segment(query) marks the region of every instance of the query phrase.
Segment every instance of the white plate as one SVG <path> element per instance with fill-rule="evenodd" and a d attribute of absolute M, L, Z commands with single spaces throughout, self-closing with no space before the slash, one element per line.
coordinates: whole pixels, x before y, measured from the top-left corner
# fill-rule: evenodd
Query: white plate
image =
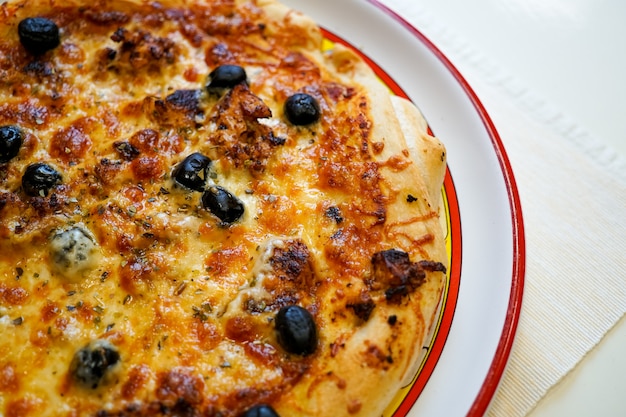
<path fill-rule="evenodd" d="M 403 409 L 413 404 L 408 416 L 478 416 L 484 414 L 495 392 L 505 367 L 513 341 L 522 301 L 525 260 L 523 222 L 514 178 L 502 144 L 494 127 L 483 107 L 467 83 L 450 62 L 423 35 L 381 4 L 359 0 L 282 0 L 288 5 L 312 17 L 325 29 L 359 49 L 391 77 L 424 113 L 432 130 L 446 145 L 448 152 L 448 165 L 456 193 L 460 219 L 461 255 L 456 254 L 452 261 L 461 273 L 457 299 L 449 331 L 437 336 L 443 347 L 424 387 L 415 399 L 407 399 Z"/>

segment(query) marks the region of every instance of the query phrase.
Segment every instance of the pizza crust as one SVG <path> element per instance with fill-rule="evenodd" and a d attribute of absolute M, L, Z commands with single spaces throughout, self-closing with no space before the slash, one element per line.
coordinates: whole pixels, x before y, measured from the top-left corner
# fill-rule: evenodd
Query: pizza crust
<path fill-rule="evenodd" d="M 443 182 L 446 170 L 446 152 L 445 147 L 441 141 L 437 138 L 428 133 L 428 126 L 422 114 L 414 104 L 403 98 L 396 96 L 391 96 L 392 103 L 405 138 L 407 142 L 407 146 L 411 155 L 411 159 L 417 166 L 427 186 L 431 201 L 435 208 L 439 211 L 441 203 L 441 185 Z"/>

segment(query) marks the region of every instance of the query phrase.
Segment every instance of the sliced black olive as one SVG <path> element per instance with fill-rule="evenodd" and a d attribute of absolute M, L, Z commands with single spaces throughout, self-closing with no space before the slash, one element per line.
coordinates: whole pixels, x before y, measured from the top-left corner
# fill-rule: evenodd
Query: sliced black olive
<path fill-rule="evenodd" d="M 216 91 L 227 88 L 231 88 L 241 83 L 246 82 L 247 76 L 245 70 L 241 66 L 235 65 L 221 65 L 213 70 L 209 75 L 209 81 L 206 87 L 209 92 Z"/>
<path fill-rule="evenodd" d="M 23 135 L 21 129 L 16 126 L 10 125 L 0 126 L 0 163 L 4 163 L 9 161 L 17 155 L 23 142 Z"/>
<path fill-rule="evenodd" d="M 275 320 L 275 325 L 279 343 L 287 352 L 304 356 L 311 354 L 316 350 L 317 344 L 317 332 L 315 323 L 311 314 L 305 309 L 296 305 L 290 305 L 282 308 L 277 314 Z"/>
<path fill-rule="evenodd" d="M 174 180 L 181 185 L 192 190 L 203 192 L 204 190 L 209 166 L 212 160 L 198 152 L 196 152 L 187 156 L 187 157 L 177 165 L 172 173 Z"/>
<path fill-rule="evenodd" d="M 279 417 L 278 413 L 269 405 L 261 404 L 263 405 L 258 405 L 251 408 L 246 411 L 241 417 Z"/>
<path fill-rule="evenodd" d="M 22 20 L 18 25 L 18 35 L 23 46 L 30 52 L 37 55 L 42 54 L 57 47 L 60 43 L 59 30 L 58 26 L 51 20 L 43 17 L 30 17 Z"/>
<path fill-rule="evenodd" d="M 61 174 L 48 164 L 42 163 L 33 163 L 26 168 L 22 178 L 22 187 L 27 195 L 32 196 L 46 196 L 52 187 L 61 182 L 62 179 Z"/>
<path fill-rule="evenodd" d="M 211 186 L 202 194 L 202 205 L 221 220 L 226 223 L 232 223 L 238 220 L 244 214 L 244 205 L 238 198 L 222 187 L 218 186 Z"/>
<path fill-rule="evenodd" d="M 112 344 L 105 340 L 96 340 L 83 347 L 76 352 L 70 365 L 70 373 L 74 380 L 85 388 L 95 389 L 103 380 L 107 374 L 120 360 L 120 356 L 118 352 Z"/>
<path fill-rule="evenodd" d="M 321 113 L 319 104 L 315 98 L 305 93 L 296 93 L 287 99 L 284 106 L 284 111 L 287 118 L 293 125 L 306 125 L 311 124 L 319 120 Z"/>

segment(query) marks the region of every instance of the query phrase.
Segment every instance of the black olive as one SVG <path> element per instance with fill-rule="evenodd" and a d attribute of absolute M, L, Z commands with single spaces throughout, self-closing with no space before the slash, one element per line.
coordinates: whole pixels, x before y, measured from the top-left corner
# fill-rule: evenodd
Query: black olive
<path fill-rule="evenodd" d="M 287 352 L 305 356 L 311 354 L 316 350 L 317 344 L 317 333 L 315 323 L 311 314 L 305 309 L 296 305 L 290 305 L 282 308 L 277 314 L 275 320 L 275 326 L 277 331 L 278 341 Z"/>
<path fill-rule="evenodd" d="M 39 17 L 30 17 L 22 20 L 18 25 L 18 33 L 20 41 L 25 48 L 32 53 L 38 55 L 46 52 L 57 47 L 60 43 L 59 30 L 58 26 L 50 19 Z"/>
<path fill-rule="evenodd" d="M 221 220 L 226 223 L 232 223 L 238 220 L 244 214 L 244 205 L 238 198 L 222 187 L 218 186 L 211 186 L 202 194 L 202 205 Z"/>
<path fill-rule="evenodd" d="M 211 163 L 210 159 L 200 153 L 196 152 L 186 157 L 186 158 L 177 165 L 172 173 L 174 180 L 181 185 L 192 190 L 203 192 L 204 191 L 208 168 Z"/>
<path fill-rule="evenodd" d="M 44 163 L 33 163 L 26 168 L 22 178 L 22 187 L 27 195 L 32 196 L 46 196 L 52 187 L 61 182 L 62 179 L 61 174 L 49 165 Z"/>
<path fill-rule="evenodd" d="M 21 130 L 16 126 L 10 125 L 0 126 L 0 163 L 4 163 L 9 161 L 17 155 L 23 142 L 23 135 Z"/>
<path fill-rule="evenodd" d="M 107 374 L 120 360 L 120 356 L 118 352 L 112 344 L 105 340 L 97 340 L 90 343 L 77 351 L 74 356 L 70 365 L 70 373 L 74 380 L 84 387 L 93 389 L 97 388 Z"/>
<path fill-rule="evenodd" d="M 263 405 L 258 405 L 251 408 L 246 411 L 241 417 L 279 417 L 278 413 L 269 405 L 261 404 Z"/>
<path fill-rule="evenodd" d="M 218 91 L 225 88 L 231 88 L 241 83 L 246 82 L 247 76 L 245 70 L 241 66 L 235 65 L 221 65 L 213 70 L 209 75 L 209 82 L 206 87 L 209 92 L 214 91 Z"/>
<path fill-rule="evenodd" d="M 284 111 L 287 118 L 293 125 L 307 125 L 318 121 L 321 113 L 319 104 L 315 98 L 305 93 L 296 93 L 287 99 L 284 106 Z"/>

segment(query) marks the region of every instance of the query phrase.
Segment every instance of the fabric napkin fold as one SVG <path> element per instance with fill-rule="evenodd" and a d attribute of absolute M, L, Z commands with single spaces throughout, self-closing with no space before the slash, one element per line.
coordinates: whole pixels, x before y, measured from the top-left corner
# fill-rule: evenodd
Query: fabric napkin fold
<path fill-rule="evenodd" d="M 550 106 L 513 76 L 502 71 L 495 62 L 486 57 L 444 26 L 446 22 L 409 0 L 383 0 L 385 4 L 426 35 L 452 61 L 475 91 L 496 126 L 513 169 L 521 201 L 526 237 L 526 269 L 524 299 L 517 334 L 507 367 L 487 416 L 526 416 L 550 390 L 561 381 L 626 313 L 626 218 L 626 164 L 625 159 L 591 136 L 555 108 Z"/>

